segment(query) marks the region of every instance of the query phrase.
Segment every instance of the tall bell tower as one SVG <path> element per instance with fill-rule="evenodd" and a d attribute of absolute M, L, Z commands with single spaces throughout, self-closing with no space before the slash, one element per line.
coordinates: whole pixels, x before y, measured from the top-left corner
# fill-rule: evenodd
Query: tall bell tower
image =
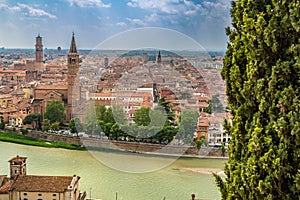
<path fill-rule="evenodd" d="M 35 50 L 36 58 L 35 62 L 36 66 L 36 70 L 41 71 L 43 70 L 43 49 L 42 38 L 38 33 L 38 36 L 36 38 Z"/>
<path fill-rule="evenodd" d="M 72 117 L 72 108 L 73 102 L 74 100 L 78 100 L 80 93 L 80 88 L 78 83 L 76 86 L 76 81 L 75 81 L 79 71 L 79 55 L 77 51 L 75 39 L 74 34 L 73 32 L 70 48 L 69 51 L 67 58 L 68 74 L 67 78 L 68 88 L 68 98 L 67 116 L 67 121 L 69 121 Z"/>
<path fill-rule="evenodd" d="M 157 58 L 157 64 L 161 64 L 161 54 L 159 50 Z"/>

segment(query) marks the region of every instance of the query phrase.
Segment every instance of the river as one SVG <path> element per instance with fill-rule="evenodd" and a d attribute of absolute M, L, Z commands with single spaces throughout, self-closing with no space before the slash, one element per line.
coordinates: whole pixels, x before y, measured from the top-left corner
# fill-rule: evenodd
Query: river
<path fill-rule="evenodd" d="M 117 195 L 119 200 L 164 200 L 189 200 L 192 193 L 195 193 L 197 199 L 220 199 L 220 194 L 216 187 L 212 175 L 179 170 L 183 168 L 217 168 L 222 169 L 225 161 L 216 159 L 183 158 L 179 158 L 169 165 L 157 170 L 150 170 L 153 172 L 141 173 L 131 173 L 109 167 L 98 159 L 88 151 L 78 151 L 61 149 L 36 147 L 0 142 L 0 174 L 9 174 L 9 165 L 8 160 L 17 155 L 23 156 L 27 156 L 27 174 L 36 175 L 56 175 L 71 176 L 75 174 L 80 176 L 80 191 L 86 191 L 89 197 L 105 200 L 115 200 Z M 128 161 L 123 164 L 129 169 L 132 158 L 140 160 L 147 159 L 151 159 L 153 163 L 172 159 L 165 157 L 151 157 L 139 154 L 132 155 L 125 153 L 110 152 L 106 153 L 101 153 L 109 156 L 114 164 L 114 160 Z M 134 163 L 131 167 L 136 167 Z"/>

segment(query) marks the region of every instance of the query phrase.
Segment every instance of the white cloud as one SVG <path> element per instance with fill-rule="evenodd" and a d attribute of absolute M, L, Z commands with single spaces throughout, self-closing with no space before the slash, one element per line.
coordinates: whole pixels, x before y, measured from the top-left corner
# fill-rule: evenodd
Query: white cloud
<path fill-rule="evenodd" d="M 126 18 L 129 22 L 135 25 L 141 26 L 145 26 L 147 24 L 145 22 L 140 19 L 132 18 Z"/>
<path fill-rule="evenodd" d="M 34 8 L 26 4 L 24 4 L 18 3 L 17 6 L 8 6 L 7 4 L 1 3 L 0 4 L 0 9 L 5 9 L 9 11 L 16 12 L 22 12 L 26 15 L 33 17 L 49 17 L 50 19 L 54 19 L 58 18 L 56 16 L 45 11 L 41 9 Z"/>
<path fill-rule="evenodd" d="M 199 4 L 194 3 L 193 1 L 187 0 L 150 0 L 152 1 L 146 0 L 132 0 L 126 4 L 130 7 L 135 7 L 143 9 L 154 10 L 164 13 L 169 14 L 178 14 L 193 15 L 197 13 L 197 12 L 201 12 L 202 6 Z"/>
<path fill-rule="evenodd" d="M 231 6 L 231 1 L 225 0 L 219 0 L 215 2 L 208 1 L 204 1 L 203 4 L 208 7 L 210 7 L 221 10 L 228 10 Z"/>
<path fill-rule="evenodd" d="M 3 3 L 0 3 L 0 10 L 1 8 L 6 9 L 10 11 L 19 11 L 22 9 L 20 7 L 16 6 L 9 7 L 9 6 Z"/>
<path fill-rule="evenodd" d="M 56 16 L 49 13 L 41 9 L 34 8 L 28 5 L 19 3 L 17 4 L 19 8 L 27 12 L 24 13 L 26 14 L 33 17 L 44 17 L 44 16 L 48 17 L 52 19 L 56 19 L 57 18 Z"/>
<path fill-rule="evenodd" d="M 151 15 L 145 17 L 145 21 L 150 22 L 155 22 L 159 20 L 159 18 L 157 14 L 156 13 L 152 13 Z"/>
<path fill-rule="evenodd" d="M 115 24 L 118 26 L 126 26 L 128 25 L 124 22 L 119 22 Z"/>
<path fill-rule="evenodd" d="M 90 7 L 95 6 L 103 8 L 107 8 L 111 7 L 111 4 L 106 4 L 101 1 L 103 0 L 67 0 L 70 4 L 71 6 L 75 4 L 79 6 L 80 7 Z"/>

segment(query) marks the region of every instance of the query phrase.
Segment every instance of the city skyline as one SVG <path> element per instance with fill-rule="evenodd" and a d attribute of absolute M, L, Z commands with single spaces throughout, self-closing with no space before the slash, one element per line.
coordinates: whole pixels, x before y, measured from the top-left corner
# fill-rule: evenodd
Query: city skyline
<path fill-rule="evenodd" d="M 226 50 L 227 37 L 225 34 L 225 27 L 230 25 L 230 17 L 229 13 L 230 5 L 230 1 L 220 0 L 204 0 L 200 1 L 176 0 L 149 1 L 141 0 L 131 0 L 119 2 L 111 0 L 68 0 L 44 1 L 33 0 L 27 1 L 14 1 L 0 0 L 0 24 L 2 28 L 0 31 L 0 47 L 11 48 L 33 48 L 34 37 L 40 34 L 43 38 L 44 47 L 49 49 L 59 47 L 68 48 L 71 33 L 74 32 L 78 40 L 78 47 L 82 49 L 92 49 L 104 41 L 116 35 L 136 29 L 153 27 L 172 30 L 185 35 L 195 41 L 207 50 Z"/>

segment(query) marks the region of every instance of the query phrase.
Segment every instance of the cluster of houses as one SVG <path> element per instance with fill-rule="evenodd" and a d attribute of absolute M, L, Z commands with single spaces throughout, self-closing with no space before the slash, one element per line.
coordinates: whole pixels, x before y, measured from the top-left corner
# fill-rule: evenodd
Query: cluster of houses
<path fill-rule="evenodd" d="M 179 123 L 180 115 L 184 110 L 195 110 L 200 113 L 195 135 L 198 139 L 205 138 L 207 143 L 218 144 L 229 142 L 230 136 L 224 134 L 222 126 L 224 118 L 231 119 L 227 112 L 208 114 L 205 110 L 209 105 L 208 103 L 214 93 L 220 94 L 221 101 L 225 101 L 225 85 L 219 76 L 219 71 L 196 68 L 185 59 L 179 56 L 165 56 L 159 51 L 155 61 L 150 60 L 148 54 L 115 58 L 112 62 L 106 57 L 102 58 L 84 55 L 80 59 L 76 46 L 75 38 L 73 34 L 69 51 L 67 56 L 62 56 L 44 63 L 42 38 L 38 35 L 36 39 L 35 60 L 22 59 L 7 66 L 0 66 L 0 80 L 1 84 L 0 93 L 0 118 L 9 126 L 22 128 L 24 119 L 28 114 L 35 113 L 44 114 L 47 104 L 52 100 L 60 100 L 66 108 L 66 117 L 65 122 L 69 122 L 72 117 L 78 117 L 84 121 L 86 104 L 91 101 L 98 105 L 109 107 L 115 104 L 122 106 L 129 124 L 133 124 L 136 111 L 142 107 L 154 108 L 163 97 L 170 103 L 175 114 L 175 123 Z M 91 63 L 99 66 L 92 68 Z"/>

